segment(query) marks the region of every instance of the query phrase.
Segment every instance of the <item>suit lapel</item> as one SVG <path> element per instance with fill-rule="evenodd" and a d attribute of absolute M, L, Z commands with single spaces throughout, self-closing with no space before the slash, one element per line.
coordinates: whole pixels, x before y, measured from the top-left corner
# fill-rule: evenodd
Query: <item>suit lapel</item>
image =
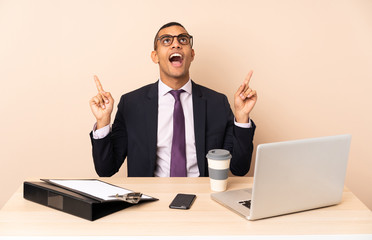
<path fill-rule="evenodd" d="M 148 141 L 149 157 L 151 164 L 151 169 L 153 169 L 153 173 L 155 170 L 157 154 L 157 145 L 158 111 L 158 82 L 154 83 L 150 87 L 145 100 L 145 106 L 144 106 L 146 113 L 147 111 L 146 125 L 148 136 Z"/>
<path fill-rule="evenodd" d="M 195 142 L 197 155 L 197 159 L 200 175 L 201 176 L 208 176 L 206 167 L 205 139 L 205 134 L 206 112 L 206 100 L 202 97 L 202 93 L 199 86 L 192 81 L 192 92 L 193 104 L 194 124 Z"/>

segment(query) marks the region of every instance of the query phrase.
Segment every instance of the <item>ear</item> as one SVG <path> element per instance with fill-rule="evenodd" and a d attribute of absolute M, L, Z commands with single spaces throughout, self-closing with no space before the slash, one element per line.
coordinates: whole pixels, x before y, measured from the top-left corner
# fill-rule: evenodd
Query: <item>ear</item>
<path fill-rule="evenodd" d="M 195 56 L 195 52 L 194 49 L 190 49 L 192 50 L 191 53 L 191 58 L 192 56 L 191 61 L 193 61 Z"/>
<path fill-rule="evenodd" d="M 151 58 L 154 63 L 157 64 L 159 63 L 159 59 L 156 51 L 155 50 L 151 52 Z"/>

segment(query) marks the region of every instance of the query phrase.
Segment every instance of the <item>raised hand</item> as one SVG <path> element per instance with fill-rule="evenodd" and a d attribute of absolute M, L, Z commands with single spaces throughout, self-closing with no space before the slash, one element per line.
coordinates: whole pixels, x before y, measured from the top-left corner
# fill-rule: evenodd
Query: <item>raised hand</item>
<path fill-rule="evenodd" d="M 92 112 L 94 115 L 97 121 L 97 129 L 98 129 L 110 124 L 111 120 L 111 115 L 113 108 L 114 100 L 109 92 L 105 92 L 97 76 L 95 74 L 94 77 L 95 82 L 98 92 L 99 93 L 95 96 L 89 101 Z"/>
<path fill-rule="evenodd" d="M 257 94 L 255 90 L 252 90 L 249 86 L 250 80 L 254 71 L 251 70 L 246 77 L 245 81 L 242 84 L 237 91 L 234 96 L 235 118 L 238 123 L 248 123 L 249 119 L 249 115 L 256 103 L 257 99 Z"/>

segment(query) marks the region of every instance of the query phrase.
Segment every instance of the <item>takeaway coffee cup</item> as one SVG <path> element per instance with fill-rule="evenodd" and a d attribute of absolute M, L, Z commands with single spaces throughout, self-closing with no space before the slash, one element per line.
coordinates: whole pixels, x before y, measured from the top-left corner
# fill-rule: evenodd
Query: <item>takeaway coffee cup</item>
<path fill-rule="evenodd" d="M 224 191 L 226 190 L 228 177 L 228 172 L 230 163 L 231 155 L 229 151 L 222 149 L 214 149 L 209 151 L 207 155 L 209 172 L 210 182 L 212 192 L 213 191 L 219 192 Z"/>

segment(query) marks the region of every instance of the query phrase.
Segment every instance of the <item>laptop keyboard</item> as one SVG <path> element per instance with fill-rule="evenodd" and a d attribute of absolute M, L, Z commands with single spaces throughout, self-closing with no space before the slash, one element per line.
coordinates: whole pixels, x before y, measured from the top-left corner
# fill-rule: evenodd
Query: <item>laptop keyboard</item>
<path fill-rule="evenodd" d="M 241 204 L 246 207 L 250 209 L 251 205 L 251 200 L 248 200 L 244 201 L 240 201 L 239 204 Z"/>

